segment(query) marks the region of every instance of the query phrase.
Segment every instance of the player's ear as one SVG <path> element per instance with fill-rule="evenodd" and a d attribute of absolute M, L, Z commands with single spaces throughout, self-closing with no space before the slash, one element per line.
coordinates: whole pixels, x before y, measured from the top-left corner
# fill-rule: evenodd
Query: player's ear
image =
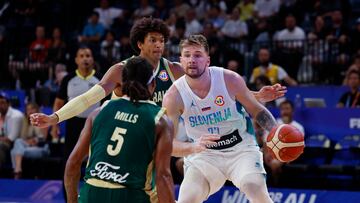
<path fill-rule="evenodd" d="M 142 50 L 142 47 L 143 43 L 139 41 L 138 40 L 137 45 L 140 50 Z"/>

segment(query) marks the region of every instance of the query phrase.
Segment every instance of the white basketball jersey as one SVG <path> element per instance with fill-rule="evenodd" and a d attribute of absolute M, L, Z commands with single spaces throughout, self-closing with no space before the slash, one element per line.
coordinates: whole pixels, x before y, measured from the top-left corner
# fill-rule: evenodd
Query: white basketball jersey
<path fill-rule="evenodd" d="M 244 146 L 254 146 L 258 149 L 255 137 L 247 132 L 247 122 L 250 122 L 246 118 L 248 115 L 243 108 L 239 111 L 237 110 L 235 98 L 229 95 L 224 79 L 223 68 L 217 67 L 209 67 L 211 78 L 211 86 L 207 96 L 202 99 L 193 93 L 184 76 L 180 78 L 174 83 L 182 98 L 184 105 L 184 111 L 182 115 L 185 122 L 186 133 L 191 139 L 196 140 L 205 134 L 219 134 L 223 137 L 217 142 L 217 146 L 207 147 L 213 149 L 224 149 L 235 146 L 239 147 Z"/>

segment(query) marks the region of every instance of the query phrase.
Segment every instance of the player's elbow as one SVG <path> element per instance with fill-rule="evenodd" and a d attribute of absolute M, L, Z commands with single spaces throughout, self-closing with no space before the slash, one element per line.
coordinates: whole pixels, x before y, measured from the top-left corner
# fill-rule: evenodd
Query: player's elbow
<path fill-rule="evenodd" d="M 168 182 L 172 180 L 172 176 L 171 171 L 169 167 L 165 168 L 167 169 L 163 169 L 157 170 L 156 177 L 158 183 L 158 181 L 161 182 Z"/>

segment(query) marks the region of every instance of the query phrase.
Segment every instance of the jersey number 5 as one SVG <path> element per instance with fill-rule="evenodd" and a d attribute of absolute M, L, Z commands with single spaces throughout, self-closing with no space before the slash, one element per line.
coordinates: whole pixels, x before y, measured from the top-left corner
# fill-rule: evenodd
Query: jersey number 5
<path fill-rule="evenodd" d="M 114 144 L 116 145 L 109 144 L 107 147 L 107 153 L 112 156 L 114 156 L 118 155 L 122 147 L 124 140 L 123 136 L 126 134 L 127 130 L 127 129 L 116 127 L 112 135 L 111 140 L 117 143 Z"/>

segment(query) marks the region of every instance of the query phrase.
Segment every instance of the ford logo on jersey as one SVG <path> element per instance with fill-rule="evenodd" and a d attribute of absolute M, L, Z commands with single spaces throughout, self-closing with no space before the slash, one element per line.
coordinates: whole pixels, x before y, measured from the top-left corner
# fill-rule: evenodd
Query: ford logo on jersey
<path fill-rule="evenodd" d="M 163 81 L 164 81 L 164 82 L 169 80 L 169 77 L 166 71 L 164 70 L 160 71 L 160 72 L 158 76 L 159 79 Z"/>

